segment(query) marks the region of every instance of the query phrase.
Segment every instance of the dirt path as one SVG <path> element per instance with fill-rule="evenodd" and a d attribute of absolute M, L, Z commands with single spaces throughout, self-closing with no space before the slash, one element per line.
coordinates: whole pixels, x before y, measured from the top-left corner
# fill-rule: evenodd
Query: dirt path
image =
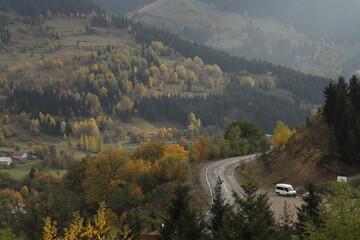
<path fill-rule="evenodd" d="M 271 209 L 274 211 L 276 220 L 279 220 L 282 213 L 283 213 L 284 204 L 285 200 L 290 207 L 289 210 L 292 215 L 293 213 L 293 221 L 297 220 L 297 212 L 296 207 L 300 207 L 304 202 L 300 197 L 292 198 L 294 197 L 278 196 L 274 193 L 276 192 L 264 191 L 268 194 L 269 198 L 269 202 L 271 203 Z"/>

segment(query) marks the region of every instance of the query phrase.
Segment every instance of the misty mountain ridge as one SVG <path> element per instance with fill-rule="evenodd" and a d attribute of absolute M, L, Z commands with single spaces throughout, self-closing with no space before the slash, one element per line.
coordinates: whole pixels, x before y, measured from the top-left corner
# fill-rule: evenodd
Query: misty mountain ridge
<path fill-rule="evenodd" d="M 360 36 L 358 31 L 360 23 L 355 19 L 360 9 L 360 2 L 353 0 L 347 1 L 345 5 L 342 1 L 334 0 L 329 1 L 323 0 L 311 1 L 307 0 L 297 1 L 293 0 L 287 1 L 283 0 L 277 1 L 244 1 L 226 0 L 222 1 L 208 0 L 185 0 L 179 1 L 159 0 L 127 16 L 137 21 L 161 28 L 167 29 L 184 37 L 228 52 L 232 54 L 250 59 L 261 59 L 286 66 L 307 73 L 330 77 L 336 79 L 340 74 L 348 77 L 359 72 L 360 68 L 360 47 L 357 42 Z"/>

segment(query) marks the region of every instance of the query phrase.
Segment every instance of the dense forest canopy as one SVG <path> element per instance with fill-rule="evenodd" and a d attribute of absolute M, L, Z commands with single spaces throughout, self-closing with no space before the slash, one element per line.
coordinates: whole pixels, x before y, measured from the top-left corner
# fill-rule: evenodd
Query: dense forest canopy
<path fill-rule="evenodd" d="M 68 0 L 36 0 L 32 1 L 22 0 L 1 0 L 0 5 L 1 9 L 5 10 L 9 8 L 14 9 L 20 14 L 24 16 L 29 16 L 34 18 L 42 14 L 44 17 L 48 11 L 55 13 L 67 14 L 79 12 L 82 13 L 100 12 L 100 8 L 96 5 L 90 0 L 80 0 L 76 1 Z"/>
<path fill-rule="evenodd" d="M 177 121 L 181 123 L 186 122 L 186 112 L 194 112 L 203 122 L 204 126 L 214 125 L 224 127 L 226 126 L 230 119 L 245 119 L 254 122 L 268 132 L 271 132 L 279 119 L 284 119 L 289 125 L 294 126 L 300 123 L 301 119 L 305 119 L 308 114 L 307 112 L 280 98 L 267 95 L 256 89 L 242 85 L 236 80 L 232 80 L 227 85 L 223 95 L 216 94 L 205 97 L 192 97 L 192 98 L 177 96 L 167 96 L 146 98 L 136 103 L 135 107 L 139 109 L 139 115 L 149 120 L 156 121 L 164 117 L 172 121 Z"/>
<path fill-rule="evenodd" d="M 301 73 L 292 69 L 272 64 L 268 62 L 259 60 L 246 60 L 245 58 L 233 56 L 223 51 L 216 50 L 212 48 L 189 41 L 185 40 L 177 35 L 152 27 L 146 27 L 140 24 L 135 24 L 133 27 L 133 31 L 137 33 L 136 37 L 138 41 L 149 44 L 153 41 L 161 41 L 166 45 L 181 53 L 186 57 L 191 57 L 200 56 L 207 64 L 218 64 L 224 72 L 237 73 L 245 69 L 248 73 L 261 74 L 271 72 L 276 75 L 279 81 L 279 86 L 294 93 L 299 99 L 308 99 L 314 103 L 318 104 L 322 104 L 322 97 L 318 94 L 330 80 L 327 78 Z"/>
<path fill-rule="evenodd" d="M 325 104 L 323 108 L 323 114 L 327 123 L 332 129 L 332 138 L 330 144 L 331 144 L 328 155 L 326 156 L 324 160 L 330 162 L 335 159 L 339 159 L 349 164 L 359 164 L 360 150 L 359 152 L 360 136 L 360 80 L 355 75 L 347 83 L 344 78 L 340 77 L 337 83 L 331 83 L 324 89 Z"/>

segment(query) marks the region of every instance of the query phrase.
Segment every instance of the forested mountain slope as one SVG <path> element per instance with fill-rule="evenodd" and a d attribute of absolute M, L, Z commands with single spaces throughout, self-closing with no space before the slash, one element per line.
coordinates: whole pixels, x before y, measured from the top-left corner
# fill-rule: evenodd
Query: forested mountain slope
<path fill-rule="evenodd" d="M 156 1 L 157 0 L 93 0 L 93 2 L 97 4 L 102 8 L 117 15 L 121 16 L 138 9 L 144 7 L 149 4 Z"/>
<path fill-rule="evenodd" d="M 246 11 L 248 15 L 260 18 L 268 18 L 275 19 L 279 21 L 285 21 L 292 25 L 295 29 L 308 35 L 314 38 L 323 38 L 328 41 L 354 43 L 360 36 L 356 30 L 360 27 L 359 23 L 354 21 L 356 15 L 360 7 L 360 2 L 356 0 L 348 0 L 344 5 L 342 1 L 336 0 L 282 0 L 278 1 L 264 0 L 255 0 L 251 1 L 245 0 L 227 0 L 223 1 L 211 0 L 199 0 L 199 1 L 213 4 L 219 9 L 234 12 L 242 12 Z"/>
<path fill-rule="evenodd" d="M 30 1 L 24 0 L 0 0 L 0 6 L 2 10 L 14 9 L 20 14 L 26 17 L 27 16 L 34 18 L 38 17 L 41 13 L 44 17 L 48 12 L 67 14 L 79 12 L 84 13 L 99 12 L 101 9 L 90 0 L 79 0 L 75 1 L 69 0 L 34 0 Z"/>
<path fill-rule="evenodd" d="M 306 120 L 304 124 L 297 126 L 292 132 L 279 130 L 274 132 L 273 142 L 275 149 L 269 154 L 262 158 L 261 168 L 264 175 L 265 182 L 288 182 L 301 185 L 308 180 L 317 183 L 325 183 L 336 180 L 336 176 L 342 176 L 355 177 L 354 184 L 359 180 L 360 160 L 359 162 L 360 151 L 359 147 L 360 141 L 359 109 L 360 95 L 360 80 L 354 75 L 348 82 L 341 76 L 336 83 L 331 82 L 324 90 L 325 103 L 320 113 Z M 279 136 L 289 136 L 288 140 Z M 283 143 L 284 147 L 280 148 L 279 142 Z"/>
<path fill-rule="evenodd" d="M 1 77 L 1 111 L 8 114 L 27 129 L 31 135 L 47 134 L 53 136 L 71 136 L 77 142 L 80 150 L 100 151 L 102 143 L 111 144 L 118 142 L 121 138 L 136 135 L 121 128 L 121 121 L 130 122 L 133 117 L 141 117 L 153 123 L 161 121 L 171 121 L 185 128 L 188 124 L 188 115 L 193 112 L 201 121 L 203 127 L 216 127 L 225 128 L 232 120 L 241 119 L 253 121 L 268 132 L 272 131 L 277 121 L 281 120 L 292 127 L 302 121 L 315 106 L 322 103 L 322 98 L 319 93 L 327 83 L 328 79 L 300 73 L 293 70 L 262 61 L 249 61 L 184 39 L 168 32 L 134 23 L 122 18 L 101 12 L 95 5 L 88 5 L 87 1 L 72 3 L 65 1 L 65 5 L 58 7 L 56 0 L 49 10 L 39 8 L 35 14 L 41 14 L 33 18 L 19 2 L 2 2 L 4 11 L 2 15 L 3 43 L 0 58 L 3 69 Z M 10 129 L 10 134 L 6 132 L 2 144 L 10 147 L 13 137 L 17 135 L 15 129 Z M 185 134 L 180 131 L 175 131 L 170 134 L 178 138 Z M 43 2 L 33 0 L 34 7 Z M 10 7 L 10 3 L 15 8 L 17 16 Z"/>
<path fill-rule="evenodd" d="M 306 0 L 296 1 L 243 1 L 185 0 L 181 1 L 159 0 L 130 15 L 133 19 L 149 25 L 167 29 L 184 37 L 228 52 L 234 55 L 241 56 L 251 59 L 263 59 L 278 64 L 284 65 L 308 73 L 335 78 L 341 75 L 349 77 L 358 72 L 358 56 L 360 49 L 357 43 L 358 36 L 356 16 L 360 8 L 358 1 L 349 1 L 345 4 L 337 0 L 327 1 L 323 0 L 311 1 Z"/>

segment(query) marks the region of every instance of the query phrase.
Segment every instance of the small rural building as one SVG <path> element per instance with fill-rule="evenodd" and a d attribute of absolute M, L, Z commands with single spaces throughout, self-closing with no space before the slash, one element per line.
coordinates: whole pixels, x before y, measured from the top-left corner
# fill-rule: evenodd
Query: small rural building
<path fill-rule="evenodd" d="M 10 165 L 12 161 L 11 157 L 0 157 L 0 165 L 5 166 L 10 166 Z"/>
<path fill-rule="evenodd" d="M 12 156 L 12 158 L 19 160 L 23 160 L 27 158 L 27 153 L 23 152 L 14 152 Z"/>

